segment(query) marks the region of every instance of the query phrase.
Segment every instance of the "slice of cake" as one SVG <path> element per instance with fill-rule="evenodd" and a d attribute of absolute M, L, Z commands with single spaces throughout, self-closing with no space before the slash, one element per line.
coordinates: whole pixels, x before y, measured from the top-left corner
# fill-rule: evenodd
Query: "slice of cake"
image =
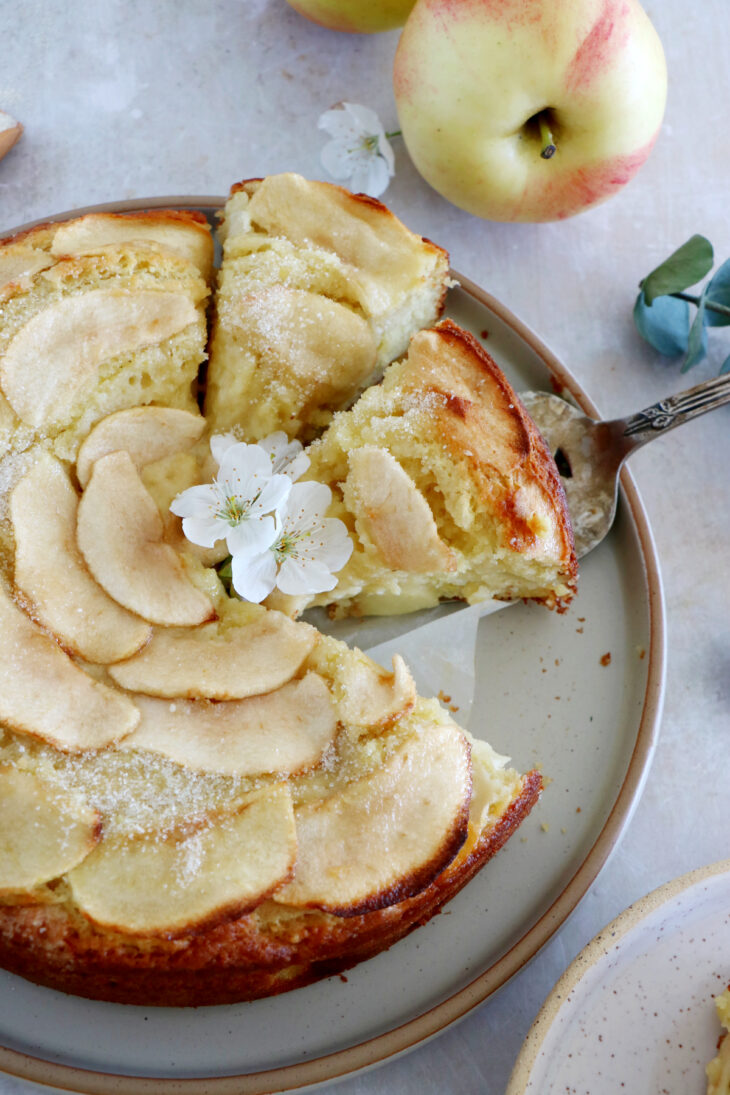
<path fill-rule="evenodd" d="M 197 409 L 194 393 L 207 338 L 205 307 L 208 290 L 197 266 L 177 252 L 157 248 L 150 240 L 142 243 L 129 242 L 105 244 L 72 256 L 55 257 L 51 264 L 8 282 L 0 291 L 0 455 L 25 449 L 35 441 L 50 443 L 58 454 L 73 459 L 79 443 L 98 419 L 115 410 L 144 403 L 158 402 L 192 411 Z M 46 261 L 51 253 L 30 247 Z"/>
<path fill-rule="evenodd" d="M 436 701 L 419 698 L 407 668 L 398 657 L 388 673 L 363 654 L 275 611 L 228 597 L 215 571 L 166 542 L 165 520 L 144 484 L 145 472 L 185 459 L 199 432 L 199 419 L 179 409 L 150 406 L 115 412 L 92 429 L 73 466 L 37 444 L 28 454 L 7 503 L 9 529 L 0 593 L 0 965 L 46 985 L 90 997 L 144 1005 L 217 1004 L 282 992 L 348 967 L 388 946 L 435 913 L 507 839 L 541 793 L 538 772 L 521 776 L 487 745 L 463 732 Z"/>
<path fill-rule="evenodd" d="M 107 247 L 132 242 L 142 243 L 186 259 L 195 265 L 206 282 L 211 282 L 213 273 L 214 247 L 207 220 L 203 214 L 193 211 L 156 210 L 129 214 L 93 213 L 63 222 L 43 224 L 0 242 L 0 290 L 10 283 L 28 279 L 37 272 L 53 264 L 59 257 L 77 255 Z"/>
<path fill-rule="evenodd" d="M 471 603 L 493 598 L 505 599 L 532 598 L 561 610 L 575 592 L 576 564 L 568 513 L 559 475 L 547 447 L 501 371 L 475 338 L 447 319 L 434 328 L 414 335 L 406 359 L 388 367 L 383 382 L 365 392 L 351 409 L 337 413 L 325 434 L 307 449 L 311 462 L 307 477 L 330 485 L 334 498 L 328 514 L 346 523 L 355 546 L 351 558 L 338 575 L 335 589 L 311 598 L 287 598 L 275 591 L 268 603 L 294 614 L 311 605 L 333 605 L 339 614 L 393 614 L 434 605 L 443 599 L 459 598 Z"/>
<path fill-rule="evenodd" d="M 316 435 L 330 420 L 333 412 L 351 402 L 366 386 L 379 378 L 385 366 L 404 352 L 412 333 L 438 319 L 447 287 L 448 257 L 445 251 L 411 232 L 380 202 L 326 183 L 308 181 L 293 173 L 242 182 L 233 188 L 220 226 L 224 257 L 219 277 L 204 411 L 216 433 L 234 428 L 242 439 L 256 441 L 278 430 L 306 440 Z"/>

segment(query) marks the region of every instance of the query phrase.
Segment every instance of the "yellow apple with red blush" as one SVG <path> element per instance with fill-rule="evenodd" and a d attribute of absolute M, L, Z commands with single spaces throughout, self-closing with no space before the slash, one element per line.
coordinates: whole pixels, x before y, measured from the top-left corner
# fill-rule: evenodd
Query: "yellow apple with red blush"
<path fill-rule="evenodd" d="M 394 89 L 403 137 L 414 164 L 428 183 L 454 204 L 484 218 L 499 221 L 546 221 L 567 218 L 611 197 L 632 178 L 646 160 L 658 135 L 666 103 L 667 77 L 663 48 L 655 29 L 637 0 L 417 0 L 400 39 L 395 59 Z"/>
<path fill-rule="evenodd" d="M 291 7 L 310 20 L 330 29 L 347 32 L 372 33 L 394 29 L 404 25 L 416 0 L 287 0 Z"/>

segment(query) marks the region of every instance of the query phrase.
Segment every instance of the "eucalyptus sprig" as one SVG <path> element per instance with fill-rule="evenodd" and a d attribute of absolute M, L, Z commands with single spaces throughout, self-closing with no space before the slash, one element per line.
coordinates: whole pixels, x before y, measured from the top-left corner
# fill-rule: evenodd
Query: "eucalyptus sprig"
<path fill-rule="evenodd" d="M 653 347 L 666 356 L 685 355 L 681 372 L 685 372 L 701 361 L 707 351 L 709 327 L 730 326 L 730 260 L 725 261 L 697 292 L 688 294 L 687 289 L 696 285 L 710 273 L 715 262 L 712 244 L 703 235 L 694 235 L 640 282 L 640 291 L 634 307 L 634 321 L 639 332 Z M 720 373 L 730 372 L 730 355 L 721 366 Z M 690 304 L 697 308 L 694 317 L 690 323 Z"/>

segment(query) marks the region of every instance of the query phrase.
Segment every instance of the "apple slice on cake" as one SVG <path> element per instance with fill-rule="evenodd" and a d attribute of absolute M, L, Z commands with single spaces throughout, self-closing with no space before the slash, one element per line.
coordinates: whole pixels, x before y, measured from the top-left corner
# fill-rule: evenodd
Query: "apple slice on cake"
<path fill-rule="evenodd" d="M 242 914 L 262 901 L 291 874 L 296 852 L 296 836 L 290 791 L 284 782 L 255 795 L 234 813 L 208 817 L 173 832 L 110 837 L 101 841 L 90 855 L 67 875 L 72 893 L 81 911 L 94 922 L 115 931 L 139 936 L 158 935 L 170 937 L 196 931 Z"/>
<path fill-rule="evenodd" d="M 315 672 L 307 672 L 304 677 L 263 695 L 225 702 L 182 700 L 170 701 L 138 694 L 134 699 L 141 716 L 140 726 L 120 744 L 120 748 L 155 752 L 189 769 L 242 777 L 273 773 L 289 775 L 314 767 L 334 741 L 337 729 L 337 712 L 326 682 Z"/>
<path fill-rule="evenodd" d="M 275 901 L 318 908 L 345 917 L 395 904 L 422 890 L 450 863 L 466 838 L 471 792 L 471 768 L 468 742 L 455 725 L 425 725 L 406 739 L 375 771 L 357 779 L 323 800 L 299 807 L 295 812 L 299 846 L 294 879 L 275 893 Z"/>
<path fill-rule="evenodd" d="M 194 585 L 186 573 L 181 557 L 164 539 L 164 526 L 156 504 L 144 486 L 128 452 L 119 449 L 95 461 L 90 479 L 78 506 L 77 537 L 78 547 L 96 581 L 121 605 L 146 620 L 162 626 L 195 626 L 213 618 L 215 611 L 209 598 Z"/>
<path fill-rule="evenodd" d="M 41 450 L 32 466 L 11 492 L 10 508 L 15 544 L 15 586 L 36 618 L 57 636 L 64 648 L 94 663 L 111 663 L 129 657 L 142 647 L 150 637 L 151 627 L 146 621 L 128 611 L 106 593 L 90 574 L 76 543 L 78 497 L 62 464 L 48 453 Z"/>
<path fill-rule="evenodd" d="M 96 811 L 78 802 L 73 795 L 61 793 L 30 772 L 2 764 L 0 773 L 0 896 L 28 894 L 36 887 L 61 875 L 81 863 L 98 841 L 100 834 L 100 818 Z"/>
<path fill-rule="evenodd" d="M 109 667 L 110 676 L 122 687 L 131 691 L 166 698 L 229 700 L 264 694 L 282 686 L 293 678 L 317 643 L 318 633 L 310 625 L 294 623 L 281 613 L 268 612 L 260 607 L 231 602 L 221 608 L 223 615 L 219 620 L 196 628 L 156 630 L 145 648 L 124 662 Z"/>

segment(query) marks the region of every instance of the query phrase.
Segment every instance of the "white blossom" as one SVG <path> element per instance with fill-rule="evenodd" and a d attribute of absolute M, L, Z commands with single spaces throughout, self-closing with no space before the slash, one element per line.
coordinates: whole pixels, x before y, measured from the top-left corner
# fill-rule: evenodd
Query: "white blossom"
<path fill-rule="evenodd" d="M 395 171 L 395 161 L 394 154 L 383 127 L 376 113 L 367 107 L 343 101 L 340 107 L 326 111 L 319 118 L 318 127 L 328 133 L 332 139 L 322 148 L 321 161 L 326 171 L 335 179 L 348 181 L 348 185 L 351 190 L 378 197 L 385 191 Z"/>
<path fill-rule="evenodd" d="M 170 507 L 171 511 L 182 518 L 183 533 L 192 543 L 211 548 L 218 540 L 225 539 L 231 556 L 241 552 L 256 553 L 264 551 L 276 540 L 277 526 L 274 514 L 285 502 L 292 487 L 292 481 L 287 475 L 273 474 L 271 456 L 260 446 L 238 442 L 230 435 L 219 435 L 211 440 L 211 451 L 220 464 L 218 473 L 211 484 L 194 486 L 184 491 L 175 498 Z"/>
<path fill-rule="evenodd" d="M 324 517 L 331 500 L 331 491 L 327 486 L 314 482 L 293 485 L 285 504 L 278 510 L 276 536 L 272 543 L 258 553 L 231 553 L 232 585 L 245 600 L 260 602 L 277 587 L 285 594 L 293 595 L 321 593 L 333 589 L 337 581 L 335 573 L 343 567 L 352 553 L 353 545 L 343 521 Z"/>
<path fill-rule="evenodd" d="M 270 455 L 273 473 L 286 475 L 293 483 L 310 467 L 310 458 L 304 453 L 302 444 L 296 440 L 290 441 L 284 431 L 277 431 L 257 443 Z"/>

